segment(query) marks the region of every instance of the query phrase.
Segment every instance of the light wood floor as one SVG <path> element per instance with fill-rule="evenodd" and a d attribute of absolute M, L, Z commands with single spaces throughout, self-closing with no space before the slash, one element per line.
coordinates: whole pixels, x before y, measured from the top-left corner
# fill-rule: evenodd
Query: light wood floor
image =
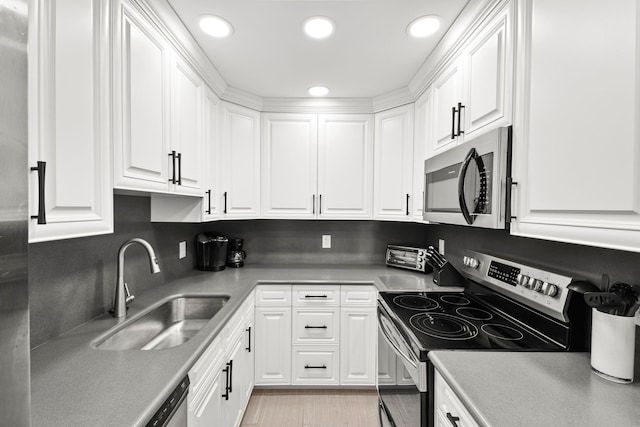
<path fill-rule="evenodd" d="M 378 427 L 377 396 L 375 390 L 254 390 L 240 427 Z"/>

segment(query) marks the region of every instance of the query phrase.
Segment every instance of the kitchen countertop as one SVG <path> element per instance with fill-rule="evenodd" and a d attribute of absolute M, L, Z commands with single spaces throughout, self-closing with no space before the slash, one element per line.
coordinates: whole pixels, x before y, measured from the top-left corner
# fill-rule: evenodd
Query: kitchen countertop
<path fill-rule="evenodd" d="M 301 283 L 372 284 L 381 290 L 458 290 L 462 288 L 442 288 L 434 285 L 429 275 L 381 266 L 357 265 L 322 265 L 304 266 L 292 265 L 270 266 L 249 266 L 238 269 L 228 269 L 218 272 L 203 272 L 195 270 L 178 279 L 138 296 L 131 304 L 126 318 L 116 319 L 107 314 L 84 324 L 34 349 L 31 353 L 31 418 L 33 426 L 125 426 L 144 425 L 210 344 L 257 283 Z M 125 351 L 97 350 L 91 344 L 116 325 L 137 316 L 151 306 L 174 295 L 212 294 L 226 294 L 231 298 L 209 323 L 195 336 L 183 345 L 169 349 L 148 351 L 131 350 Z"/>
<path fill-rule="evenodd" d="M 640 381 L 629 384 L 618 384 L 602 379 L 590 371 L 590 353 L 539 353 L 517 352 L 449 351 L 435 351 L 428 354 L 430 359 L 478 423 L 482 426 L 517 426 L 521 427 L 556 426 L 570 427 L 635 426 L 640 425 Z M 636 379 L 640 371 L 636 365 Z"/>

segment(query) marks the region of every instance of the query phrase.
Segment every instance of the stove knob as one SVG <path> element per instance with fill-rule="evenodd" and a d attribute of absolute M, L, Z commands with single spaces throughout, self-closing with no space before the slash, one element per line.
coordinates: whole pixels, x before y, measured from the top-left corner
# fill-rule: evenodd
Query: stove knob
<path fill-rule="evenodd" d="M 531 289 L 533 288 L 536 279 L 530 276 L 523 286 L 526 288 Z"/>
<path fill-rule="evenodd" d="M 558 287 L 552 283 L 544 282 L 542 285 L 541 293 L 548 296 L 553 297 L 557 295 L 558 291 Z"/>
<path fill-rule="evenodd" d="M 477 269 L 479 265 L 479 261 L 475 258 L 467 256 L 466 255 L 463 259 L 463 263 L 467 266 L 474 269 Z"/>
<path fill-rule="evenodd" d="M 535 279 L 532 289 L 533 290 L 537 292 L 541 292 L 542 284 L 543 286 L 543 281 L 539 280 L 540 279 Z"/>
<path fill-rule="evenodd" d="M 526 282 L 528 281 L 528 276 L 518 273 L 517 278 L 516 276 L 517 282 L 517 284 L 524 287 Z"/>

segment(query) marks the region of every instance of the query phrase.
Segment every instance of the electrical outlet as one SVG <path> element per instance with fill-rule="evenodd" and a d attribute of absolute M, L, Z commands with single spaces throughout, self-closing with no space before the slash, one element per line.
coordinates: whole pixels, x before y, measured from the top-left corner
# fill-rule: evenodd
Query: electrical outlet
<path fill-rule="evenodd" d="M 182 259 L 186 257 L 186 241 L 180 241 L 179 244 L 179 259 Z"/>
<path fill-rule="evenodd" d="M 324 249 L 331 248 L 331 235 L 322 235 L 322 248 Z"/>
<path fill-rule="evenodd" d="M 440 254 L 445 255 L 445 242 L 443 239 L 439 239 L 438 244 L 439 242 L 439 248 L 438 250 Z"/>

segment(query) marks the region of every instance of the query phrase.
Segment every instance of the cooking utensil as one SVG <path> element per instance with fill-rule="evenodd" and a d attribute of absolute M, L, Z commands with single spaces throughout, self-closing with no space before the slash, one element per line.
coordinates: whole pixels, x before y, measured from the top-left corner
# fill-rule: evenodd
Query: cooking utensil
<path fill-rule="evenodd" d="M 443 265 L 439 260 L 435 259 L 432 253 L 428 252 L 427 251 L 426 258 L 427 262 L 435 269 L 439 269 L 438 270 L 442 269 Z"/>
<path fill-rule="evenodd" d="M 638 298 L 637 294 L 633 288 L 629 285 L 624 283 L 619 282 L 610 287 L 610 292 L 615 294 L 620 297 L 621 301 L 621 306 L 619 310 L 612 314 L 627 316 L 632 306 L 637 302 Z"/>
<path fill-rule="evenodd" d="M 438 252 L 437 252 L 433 246 L 429 246 L 427 251 L 431 256 L 434 260 L 437 264 L 438 262 L 440 270 L 448 261 Z"/>
<path fill-rule="evenodd" d="M 622 298 L 618 295 L 614 293 L 610 292 L 587 292 L 584 294 L 584 298 L 587 304 L 591 307 L 593 307 L 602 312 L 608 313 L 613 310 L 620 310 L 623 306 L 623 302 Z"/>

